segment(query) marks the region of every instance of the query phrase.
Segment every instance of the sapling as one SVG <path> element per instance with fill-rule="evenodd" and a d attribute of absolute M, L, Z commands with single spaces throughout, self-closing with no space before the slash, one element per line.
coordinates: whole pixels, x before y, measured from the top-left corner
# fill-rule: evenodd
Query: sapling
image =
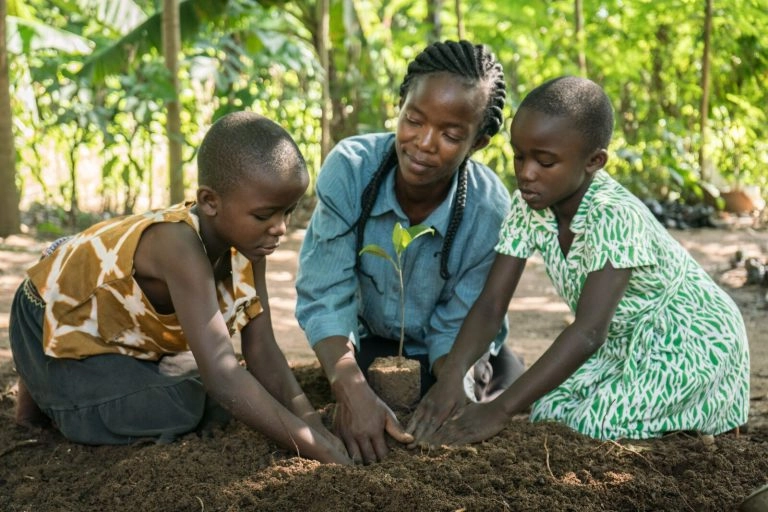
<path fill-rule="evenodd" d="M 360 250 L 360 255 L 367 253 L 384 258 L 392 264 L 398 276 L 400 285 L 400 305 L 401 323 L 398 355 L 394 358 L 388 357 L 376 357 L 369 367 L 367 373 L 369 384 L 381 399 L 394 410 L 408 410 L 418 401 L 420 394 L 420 363 L 415 360 L 404 358 L 403 353 L 405 334 L 405 291 L 402 262 L 404 252 L 413 241 L 420 236 L 434 233 L 433 229 L 423 225 L 412 226 L 406 229 L 399 223 L 395 223 L 392 234 L 392 240 L 395 254 L 394 258 L 383 248 L 375 244 L 368 244 Z"/>
<path fill-rule="evenodd" d="M 402 358 L 405 332 L 405 294 L 402 263 L 403 254 L 410 244 L 417 238 L 423 235 L 430 234 L 434 234 L 434 229 L 421 224 L 405 228 L 397 221 L 393 228 L 392 239 L 395 255 L 395 259 L 380 246 L 376 244 L 368 244 L 361 249 L 359 254 L 362 255 L 366 253 L 384 258 L 392 264 L 399 278 L 400 290 L 400 301 L 401 323 L 399 346 L 398 356 Z"/>

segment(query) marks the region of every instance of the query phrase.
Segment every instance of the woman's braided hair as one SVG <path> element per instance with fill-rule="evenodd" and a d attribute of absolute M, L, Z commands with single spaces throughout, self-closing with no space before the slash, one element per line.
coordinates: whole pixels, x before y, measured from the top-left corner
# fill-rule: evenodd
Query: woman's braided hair
<path fill-rule="evenodd" d="M 437 42 L 427 47 L 410 63 L 399 92 L 402 104 L 415 80 L 432 73 L 447 72 L 463 77 L 477 85 L 488 89 L 488 98 L 477 138 L 485 135 L 492 136 L 499 132 L 503 123 L 503 108 L 505 103 L 506 89 L 502 66 L 497 62 L 494 54 L 485 45 L 476 45 L 466 40 Z M 356 269 L 360 269 L 360 251 L 363 245 L 364 230 L 382 183 L 386 174 L 397 167 L 397 156 L 393 145 L 384 156 L 380 165 L 361 195 L 362 210 L 356 224 Z M 458 185 L 449 225 L 441 251 L 440 270 L 441 277 L 446 280 L 450 278 L 448 267 L 448 257 L 465 208 L 467 188 L 467 156 L 459 167 Z"/>

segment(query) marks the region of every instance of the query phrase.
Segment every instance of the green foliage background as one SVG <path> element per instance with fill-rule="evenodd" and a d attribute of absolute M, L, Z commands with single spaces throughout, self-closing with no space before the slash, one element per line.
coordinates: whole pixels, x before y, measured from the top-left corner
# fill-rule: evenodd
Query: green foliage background
<path fill-rule="evenodd" d="M 329 82 L 333 112 L 331 134 L 334 141 L 355 133 L 394 129 L 398 100 L 397 93 L 408 61 L 433 38 L 458 38 L 458 4 L 465 38 L 491 46 L 504 66 L 508 88 L 508 119 L 528 90 L 547 79 L 564 74 L 582 74 L 577 62 L 580 49 L 586 58 L 586 76 L 602 84 L 615 104 L 617 123 L 608 170 L 640 197 L 701 201 L 705 179 L 720 188 L 750 186 L 766 192 L 768 151 L 765 85 L 768 81 L 768 13 L 762 0 L 719 0 L 714 4 L 707 160 L 703 174 L 699 162 L 704 0 L 583 0 L 584 32 L 580 39 L 575 31 L 574 0 L 553 0 L 542 2 L 467 0 L 330 0 L 331 67 L 326 74 L 317 55 L 318 4 L 310 0 L 186 0 L 181 2 L 183 54 L 180 91 L 173 91 L 160 51 L 160 1 L 34 0 L 8 3 L 9 53 L 13 123 L 17 154 L 17 179 L 27 208 L 34 201 L 73 215 L 98 196 L 97 212 L 123 213 L 167 203 L 165 103 L 177 96 L 181 103 L 188 197 L 192 198 L 195 185 L 194 151 L 210 123 L 226 112 L 248 108 L 270 116 L 291 130 L 315 173 L 321 167 L 320 126 L 323 81 Z M 497 170 L 511 189 L 515 187 L 507 129 L 477 156 Z M 82 176 L 85 169 L 98 170 L 87 182 Z"/>

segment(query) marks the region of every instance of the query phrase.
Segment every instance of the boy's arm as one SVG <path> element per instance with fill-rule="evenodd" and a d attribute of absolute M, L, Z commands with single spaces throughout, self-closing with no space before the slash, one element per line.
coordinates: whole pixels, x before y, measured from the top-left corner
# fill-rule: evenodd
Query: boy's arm
<path fill-rule="evenodd" d="M 349 463 L 348 458 L 308 424 L 287 409 L 244 368 L 238 363 L 225 321 L 219 310 L 211 264 L 196 233 L 186 226 L 177 224 L 162 224 L 153 229 L 151 242 L 146 245 L 144 266 L 146 273 L 164 281 L 167 286 L 178 318 L 199 368 L 202 380 L 209 394 L 236 418 L 288 448 L 296 450 L 300 455 L 326 462 Z"/>
<path fill-rule="evenodd" d="M 256 291 L 261 303 L 263 311 L 243 328 L 241 335 L 242 350 L 248 370 L 266 390 L 295 415 L 306 422 L 324 436 L 341 451 L 345 452 L 344 446 L 340 439 L 332 435 L 323 424 L 322 419 L 301 388 L 274 336 L 266 280 L 266 258 L 253 262 L 254 280 Z"/>
<path fill-rule="evenodd" d="M 487 349 L 490 342 L 496 337 L 525 266 L 526 260 L 502 254 L 497 254 L 491 267 L 480 295 L 470 310 L 460 329 L 455 342 L 448 355 L 435 363 L 437 381 L 421 401 L 407 427 L 406 431 L 414 435 L 414 446 L 435 432 L 446 419 L 456 413 L 466 401 L 463 385 L 464 376 L 470 367 Z"/>
<path fill-rule="evenodd" d="M 631 269 L 615 269 L 608 261 L 603 268 L 588 275 L 579 298 L 574 322 L 566 327 L 539 359 L 505 391 L 497 398 L 488 404 L 472 404 L 444 425 L 427 440 L 431 444 L 460 444 L 484 440 L 498 433 L 512 415 L 522 412 L 538 399 L 562 383 L 602 346 L 607 336 L 608 328 L 631 277 Z"/>

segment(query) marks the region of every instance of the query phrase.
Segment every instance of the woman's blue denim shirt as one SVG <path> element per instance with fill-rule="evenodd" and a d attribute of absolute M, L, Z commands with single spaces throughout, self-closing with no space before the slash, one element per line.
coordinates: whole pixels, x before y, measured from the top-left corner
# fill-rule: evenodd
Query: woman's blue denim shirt
<path fill-rule="evenodd" d="M 365 274 L 355 271 L 356 245 L 354 225 L 361 212 L 361 194 L 394 141 L 394 133 L 358 135 L 341 141 L 329 154 L 318 176 L 315 190 L 318 201 L 307 229 L 301 249 L 297 282 L 297 301 L 296 318 L 306 334 L 311 346 L 331 336 L 345 336 L 358 345 L 360 337 L 373 335 L 400 340 L 400 280 L 393 265 L 383 258 L 368 254 L 361 256 L 361 268 Z M 440 277 L 440 252 L 449 223 L 457 182 L 456 173 L 446 198 L 422 223 L 435 229 L 435 236 L 425 235 L 417 238 L 403 254 L 406 354 L 428 354 L 430 363 L 448 353 L 468 312 L 482 289 L 494 258 L 500 226 L 510 206 L 509 193 L 497 175 L 486 166 L 470 159 L 468 163 L 468 187 L 465 211 L 451 250 L 448 264 L 449 280 Z M 410 222 L 396 199 L 394 184 L 395 172 L 390 172 L 383 183 L 366 226 L 363 245 L 376 244 L 388 251 L 393 258 L 392 231 L 396 221 L 408 228 Z M 507 337 L 508 325 L 506 318 L 490 350 L 495 353 Z"/>

